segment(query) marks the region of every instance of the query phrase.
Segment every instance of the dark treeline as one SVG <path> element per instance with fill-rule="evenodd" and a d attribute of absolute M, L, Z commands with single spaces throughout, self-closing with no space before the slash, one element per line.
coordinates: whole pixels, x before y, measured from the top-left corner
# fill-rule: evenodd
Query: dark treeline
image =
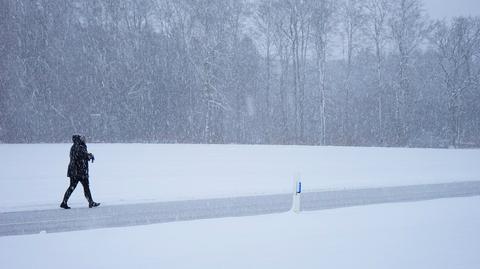
<path fill-rule="evenodd" d="M 420 0 L 178 0 L 1 0 L 0 5 L 0 143 L 67 142 L 73 133 L 83 133 L 93 142 L 239 143 L 433 147 L 480 147 L 480 18 L 459 17 L 446 21 L 431 21 L 424 11 Z"/>

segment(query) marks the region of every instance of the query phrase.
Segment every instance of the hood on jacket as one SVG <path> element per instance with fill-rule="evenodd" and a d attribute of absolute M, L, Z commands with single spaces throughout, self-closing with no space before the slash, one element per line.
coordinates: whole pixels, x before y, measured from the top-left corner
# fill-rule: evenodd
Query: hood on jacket
<path fill-rule="evenodd" d="M 82 142 L 82 140 L 81 135 L 73 135 L 72 138 L 73 143 L 76 144 L 81 144 Z"/>

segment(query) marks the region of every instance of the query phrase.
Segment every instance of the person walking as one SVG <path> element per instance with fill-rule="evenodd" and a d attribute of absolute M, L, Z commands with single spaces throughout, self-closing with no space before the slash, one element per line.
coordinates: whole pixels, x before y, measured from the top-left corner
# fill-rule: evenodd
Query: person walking
<path fill-rule="evenodd" d="M 73 135 L 72 138 L 73 144 L 70 151 L 70 162 L 68 166 L 67 176 L 70 178 L 70 185 L 66 191 L 62 202 L 60 207 L 66 209 L 70 209 L 67 203 L 70 196 L 76 187 L 79 182 L 82 184 L 84 191 L 85 196 L 89 204 L 89 208 L 96 207 L 101 204 L 93 201 L 89 186 L 88 162 L 90 161 L 94 162 L 94 154 L 87 152 L 86 139 L 84 136 L 77 135 Z"/>

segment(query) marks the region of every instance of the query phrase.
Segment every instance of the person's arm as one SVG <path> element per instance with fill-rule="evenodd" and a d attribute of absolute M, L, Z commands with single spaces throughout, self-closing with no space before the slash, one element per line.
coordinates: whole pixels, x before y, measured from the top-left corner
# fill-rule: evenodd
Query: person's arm
<path fill-rule="evenodd" d="M 76 159 L 79 160 L 90 160 L 90 156 L 87 150 L 86 146 L 79 145 L 76 152 Z"/>
<path fill-rule="evenodd" d="M 88 153 L 89 159 L 89 160 L 93 161 L 91 162 L 93 163 L 95 159 L 93 154 L 92 153 Z"/>
<path fill-rule="evenodd" d="M 88 146 L 84 145 L 84 148 L 87 153 L 88 157 L 87 161 L 90 161 L 91 160 L 93 164 L 95 157 L 94 159 L 94 155 L 92 153 L 88 152 L 87 147 Z"/>

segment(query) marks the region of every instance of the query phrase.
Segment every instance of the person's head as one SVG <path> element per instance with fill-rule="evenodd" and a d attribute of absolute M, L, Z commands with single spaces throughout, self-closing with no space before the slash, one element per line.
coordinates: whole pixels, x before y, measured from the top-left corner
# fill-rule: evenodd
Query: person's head
<path fill-rule="evenodd" d="M 72 140 L 74 144 L 83 144 L 81 143 L 85 144 L 86 142 L 86 140 L 85 136 L 80 135 L 76 134 L 72 136 Z"/>

